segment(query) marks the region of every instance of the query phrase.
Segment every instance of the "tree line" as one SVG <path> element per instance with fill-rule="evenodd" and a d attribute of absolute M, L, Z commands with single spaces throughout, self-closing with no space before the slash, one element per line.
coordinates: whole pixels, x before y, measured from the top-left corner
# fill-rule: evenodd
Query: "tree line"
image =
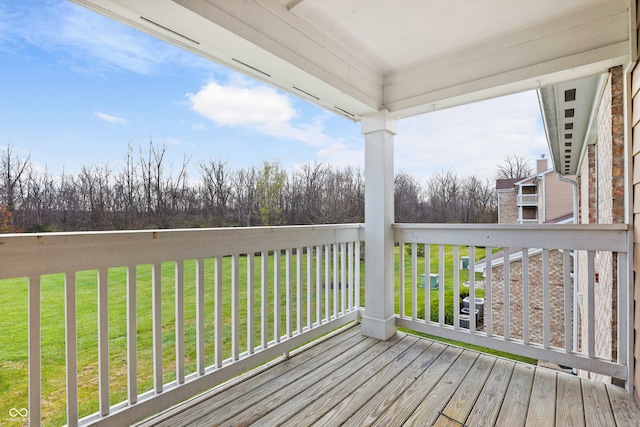
<path fill-rule="evenodd" d="M 166 163 L 167 146 L 150 142 L 148 147 L 129 147 L 121 165 L 116 170 L 107 165 L 83 166 L 77 174 L 62 173 L 59 177 L 37 169 L 29 156 L 20 157 L 10 145 L 0 153 L 0 232 L 21 231 L 30 232 L 246 226 L 269 226 L 305 224 L 351 223 L 364 221 L 364 173 L 359 167 L 340 167 L 314 162 L 301 165 L 293 172 L 284 171 L 279 161 L 263 161 L 262 165 L 234 170 L 223 160 L 202 161 L 197 164 L 198 178 L 192 181 L 187 173 L 192 159 L 185 156 L 177 169 Z M 459 177 L 451 171 L 434 174 L 424 185 L 410 175 L 402 172 L 397 174 L 395 180 L 395 222 L 426 222 L 491 223 L 497 220 L 496 196 L 493 183 L 483 182 L 475 177 Z"/>

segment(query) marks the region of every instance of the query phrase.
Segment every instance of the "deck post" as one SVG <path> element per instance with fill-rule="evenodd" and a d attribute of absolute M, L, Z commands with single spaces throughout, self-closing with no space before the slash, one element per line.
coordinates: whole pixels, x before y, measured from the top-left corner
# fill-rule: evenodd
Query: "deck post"
<path fill-rule="evenodd" d="M 363 117 L 361 127 L 365 141 L 365 310 L 362 322 L 362 334 L 386 341 L 397 332 L 394 310 L 393 270 L 394 266 L 394 238 L 392 228 L 394 217 L 394 168 L 393 155 L 396 130 L 396 119 L 390 116 L 388 110 L 383 110 Z"/>

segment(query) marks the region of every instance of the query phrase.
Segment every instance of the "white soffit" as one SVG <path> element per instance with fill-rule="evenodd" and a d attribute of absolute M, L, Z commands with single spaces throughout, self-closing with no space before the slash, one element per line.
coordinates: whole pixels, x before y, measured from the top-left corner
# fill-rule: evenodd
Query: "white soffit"
<path fill-rule="evenodd" d="M 596 106 L 609 74 L 604 74 L 561 83 L 556 85 L 543 88 L 538 91 L 544 124 L 551 153 L 554 170 L 564 175 L 576 175 L 580 159 L 584 146 L 595 142 L 596 136 L 592 133 L 596 130 L 592 125 L 596 119 Z"/>
<path fill-rule="evenodd" d="M 533 1 L 491 0 L 135 0 L 71 0 L 178 45 L 205 57 L 245 73 L 353 119 L 385 108 L 399 118 L 602 73 L 610 67 L 635 61 L 629 22 L 635 11 L 630 0 L 539 0 Z"/>

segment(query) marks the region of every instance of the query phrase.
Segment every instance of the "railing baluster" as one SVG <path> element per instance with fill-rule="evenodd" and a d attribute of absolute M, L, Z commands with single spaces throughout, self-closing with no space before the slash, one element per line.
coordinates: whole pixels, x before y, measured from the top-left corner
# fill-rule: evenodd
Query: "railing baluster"
<path fill-rule="evenodd" d="M 475 246 L 469 246 L 468 252 L 469 260 L 468 268 L 469 274 L 469 329 L 472 334 L 476 331 L 476 317 L 475 312 L 476 312 L 475 271 Z"/>
<path fill-rule="evenodd" d="M 411 270 L 412 278 L 411 282 L 412 286 L 411 291 L 411 306 L 412 320 L 416 321 L 417 317 L 417 297 L 418 293 L 417 288 L 417 251 L 417 245 L 415 242 L 411 244 Z"/>
<path fill-rule="evenodd" d="M 302 248 L 298 247 L 296 250 L 296 262 L 297 260 L 296 269 L 296 328 L 298 334 L 302 333 L 302 322 L 303 318 L 302 301 L 302 289 L 303 285 L 302 274 L 302 259 L 303 261 L 302 252 Z"/>
<path fill-rule="evenodd" d="M 126 275 L 126 299 L 127 307 L 126 311 L 127 321 L 127 348 L 128 392 L 128 402 L 131 406 L 137 402 L 138 388 L 137 350 L 137 296 L 136 292 L 137 286 L 137 266 L 126 267 L 125 273 Z"/>
<path fill-rule="evenodd" d="M 276 249 L 274 252 L 274 275 L 273 273 L 274 281 L 274 339 L 275 343 L 279 343 L 281 339 L 281 329 L 280 325 L 281 317 L 281 291 L 280 287 L 281 283 L 280 276 L 280 249 Z"/>
<path fill-rule="evenodd" d="M 78 381 L 77 374 L 78 370 L 77 357 L 77 329 L 76 306 L 76 273 L 64 274 L 65 300 L 65 330 L 66 352 L 66 379 L 67 401 L 67 426 L 72 427 L 78 425 Z"/>
<path fill-rule="evenodd" d="M 349 312 L 353 311 L 354 303 L 353 297 L 356 286 L 354 280 L 354 256 L 353 252 L 354 244 L 353 242 L 349 242 L 347 247 L 348 251 L 348 278 L 347 282 L 348 300 L 348 310 Z"/>
<path fill-rule="evenodd" d="M 523 296 L 523 307 L 522 311 L 523 317 L 523 340 L 524 344 L 529 344 L 530 338 L 530 328 L 529 323 L 530 309 L 529 286 L 529 259 L 528 248 L 522 248 L 522 274 Z"/>
<path fill-rule="evenodd" d="M 232 321 L 231 319 L 232 327 L 232 360 L 236 362 L 239 358 L 240 336 L 239 326 L 240 327 L 239 303 L 240 297 L 239 264 L 239 254 L 235 254 L 231 256 L 232 266 L 231 264 L 232 272 L 231 280 L 232 304 Z"/>
<path fill-rule="evenodd" d="M 321 325 L 323 323 L 322 308 L 322 291 L 321 287 L 322 279 L 322 248 L 319 244 L 315 248 L 316 277 L 316 321 L 317 325 Z"/>
<path fill-rule="evenodd" d="M 292 273 L 292 251 L 289 247 L 285 251 L 285 267 L 286 271 L 285 276 L 286 283 L 285 284 L 286 313 L 286 337 L 292 337 L 293 310 L 292 303 L 292 288 L 293 284 Z"/>
<path fill-rule="evenodd" d="M 199 257 L 196 261 L 196 343 L 196 355 L 197 375 L 201 376 L 205 374 L 205 297 L 204 299 L 205 289 L 204 283 L 205 279 L 204 268 L 204 259 Z"/>
<path fill-rule="evenodd" d="M 542 257 L 543 273 L 543 346 L 548 349 L 550 346 L 550 289 L 549 278 L 549 249 L 543 249 Z"/>
<path fill-rule="evenodd" d="M 355 300 L 355 306 L 360 309 L 360 292 L 361 288 L 360 281 L 361 279 L 360 274 L 360 270 L 361 254 L 360 256 L 361 248 L 361 242 L 357 240 L 355 250 L 355 263 L 354 267 L 355 271 L 355 281 L 356 285 L 354 286 Z"/>
<path fill-rule="evenodd" d="M 510 286 L 510 268 L 509 258 L 510 248 L 506 247 L 503 247 L 503 256 L 504 290 L 503 297 L 504 305 L 503 309 L 504 313 L 504 339 L 509 342 L 510 339 L 510 294 L 509 290 Z"/>
<path fill-rule="evenodd" d="M 440 244 L 439 247 L 439 258 L 438 262 L 439 264 L 438 299 L 438 308 L 439 306 L 438 321 L 440 326 L 444 326 L 444 273 L 445 275 L 444 245 Z M 429 284 L 429 290 L 430 288 L 430 282 Z"/>
<path fill-rule="evenodd" d="M 268 348 L 269 338 L 268 316 L 269 318 L 268 307 L 269 302 L 268 293 L 268 252 L 264 251 L 261 254 L 261 345 L 263 350 Z"/>
<path fill-rule="evenodd" d="M 492 326 L 492 266 L 492 259 L 493 251 L 491 247 L 486 247 L 485 252 L 485 313 L 484 318 L 487 337 L 491 337 L 493 335 Z"/>
<path fill-rule="evenodd" d="M 337 244 L 332 244 L 333 262 L 332 266 L 333 268 L 333 307 L 332 318 L 338 318 L 338 298 L 339 278 L 338 274 L 339 268 L 338 257 L 338 253 L 339 249 Z"/>
<path fill-rule="evenodd" d="M 343 241 L 340 245 L 340 288 L 341 292 L 340 301 L 340 310 L 341 314 L 346 314 L 346 292 L 347 288 L 346 277 L 346 245 Z"/>
<path fill-rule="evenodd" d="M 594 290 L 595 282 L 595 270 L 594 263 L 595 251 L 587 251 L 587 354 L 589 358 L 595 358 L 595 288 Z"/>
<path fill-rule="evenodd" d="M 254 339 L 255 333 L 255 288 L 254 283 L 255 279 L 254 260 L 254 253 L 251 252 L 246 254 L 247 266 L 247 344 L 247 348 L 248 354 L 253 354 L 255 350 L 255 343 Z"/>
<path fill-rule="evenodd" d="M 108 301 L 108 269 L 100 269 L 98 273 L 98 349 L 99 383 L 99 399 L 100 415 L 105 416 L 109 414 L 110 403 L 109 366 L 109 336 Z"/>
<path fill-rule="evenodd" d="M 312 281 L 313 273 L 312 269 L 313 265 L 312 258 L 313 252 L 312 247 L 308 246 L 306 248 L 306 284 L 307 306 L 307 329 L 311 330 L 313 322 L 312 303 Z"/>
<path fill-rule="evenodd" d="M 453 326 L 456 330 L 460 328 L 459 321 L 459 317 L 460 309 L 459 305 L 460 299 L 460 273 L 459 264 L 460 260 L 459 249 L 459 245 L 454 245 L 453 248 L 453 311 Z"/>
<path fill-rule="evenodd" d="M 431 262 L 430 259 L 430 243 L 424 243 L 425 269 L 425 288 L 424 297 L 425 315 L 424 313 L 426 323 L 430 323 L 431 294 L 430 289 Z"/>
<path fill-rule="evenodd" d="M 222 293 L 223 288 L 222 277 L 222 258 L 218 256 L 213 258 L 214 262 L 214 350 L 215 368 L 220 369 L 223 364 L 223 349 L 222 347 L 223 339 L 222 335 L 223 331 L 222 317 L 223 311 L 223 297 Z"/>
<path fill-rule="evenodd" d="M 175 273 L 174 277 L 175 283 L 175 334 L 176 356 L 176 380 L 178 384 L 184 383 L 185 377 L 185 336 L 184 325 L 185 327 L 184 316 L 185 312 L 184 305 L 184 260 L 175 262 Z"/>
<path fill-rule="evenodd" d="M 573 288 L 574 284 L 571 278 L 571 254 L 569 250 L 563 250 L 563 273 L 564 295 L 564 315 L 565 329 L 564 333 L 565 347 L 565 352 L 572 353 L 573 349 L 572 311 L 573 305 Z"/>
<path fill-rule="evenodd" d="M 41 426 L 41 380 L 42 376 L 41 369 L 41 279 L 40 275 L 29 277 L 28 286 L 28 310 L 29 314 L 28 321 L 28 338 L 29 366 L 28 370 L 29 394 L 28 398 L 29 402 L 29 408 L 30 426 Z"/>
<path fill-rule="evenodd" d="M 330 249 L 331 251 L 330 245 L 325 245 L 325 285 L 324 283 L 325 291 L 325 317 L 326 321 L 330 321 L 330 262 L 331 258 Z"/>
<path fill-rule="evenodd" d="M 402 240 L 399 243 L 399 256 L 398 265 L 399 285 L 399 296 L 398 300 L 399 304 L 399 314 L 400 318 L 405 318 L 405 273 L 404 269 L 405 259 L 405 244 Z"/>

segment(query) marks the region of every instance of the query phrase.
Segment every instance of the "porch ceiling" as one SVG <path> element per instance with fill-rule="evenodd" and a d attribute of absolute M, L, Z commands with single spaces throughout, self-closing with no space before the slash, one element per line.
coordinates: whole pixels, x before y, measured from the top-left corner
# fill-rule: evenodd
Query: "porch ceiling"
<path fill-rule="evenodd" d="M 635 3 L 628 0 L 539 0 L 535 2 L 514 2 L 510 0 L 404 0 L 400 2 L 389 0 L 233 0 L 71 0 L 80 4 L 178 45 L 202 56 L 257 78 L 354 120 L 384 108 L 398 118 L 598 74 L 615 65 L 626 64 L 635 60 L 630 22 L 635 22 Z"/>

